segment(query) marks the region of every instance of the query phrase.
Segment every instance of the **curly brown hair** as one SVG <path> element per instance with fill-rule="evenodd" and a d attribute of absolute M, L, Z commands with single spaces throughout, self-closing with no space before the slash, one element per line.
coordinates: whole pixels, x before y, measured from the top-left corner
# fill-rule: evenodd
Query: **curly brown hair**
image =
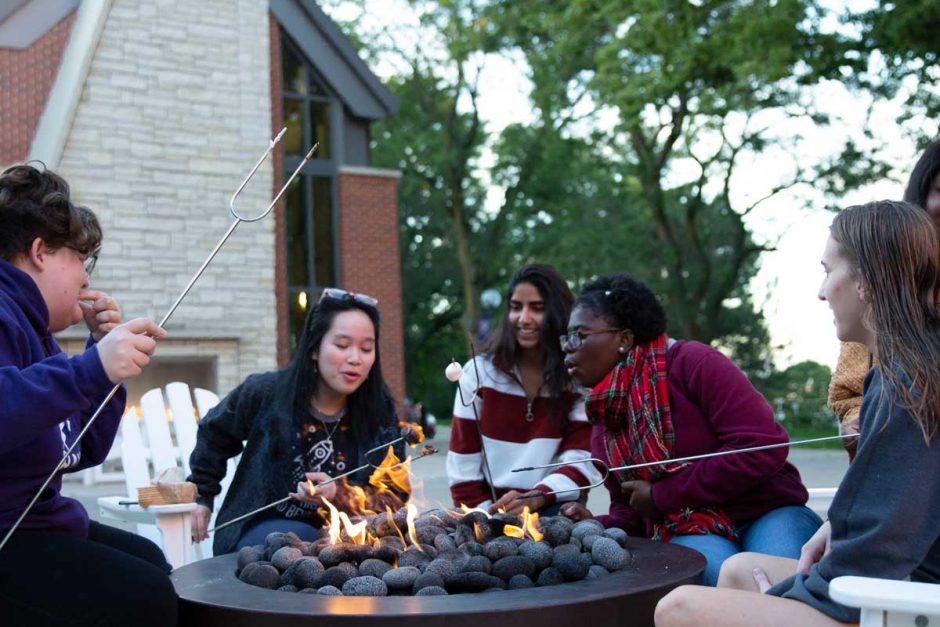
<path fill-rule="evenodd" d="M 11 166 L 0 174 L 0 257 L 7 261 L 29 254 L 30 247 L 36 238 L 40 238 L 52 249 L 69 247 L 85 255 L 94 254 L 100 247 L 102 236 L 100 225 L 94 213 L 86 207 L 71 203 L 69 185 L 62 177 L 49 170 L 28 164 Z"/>

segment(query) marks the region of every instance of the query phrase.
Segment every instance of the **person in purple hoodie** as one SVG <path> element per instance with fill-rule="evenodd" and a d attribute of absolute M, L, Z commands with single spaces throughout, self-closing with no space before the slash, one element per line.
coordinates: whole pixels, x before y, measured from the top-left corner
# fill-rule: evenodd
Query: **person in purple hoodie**
<path fill-rule="evenodd" d="M 566 333 L 561 339 L 570 376 L 592 390 L 586 399 L 586 412 L 593 425 L 591 444 L 592 455 L 613 467 L 662 461 L 674 458 L 786 442 L 789 436 L 775 421 L 771 407 L 737 366 L 716 349 L 695 341 L 674 340 L 666 335 L 666 314 L 654 294 L 645 284 L 626 274 L 589 281 L 575 302 Z M 618 527 L 635 536 L 643 536 L 690 547 L 706 557 L 705 584 L 715 585 L 723 561 L 742 551 L 753 551 L 797 558 L 801 548 L 823 522 L 805 505 L 808 495 L 796 468 L 787 462 L 787 448 L 782 448 L 611 472 L 605 483 L 611 495 L 610 513 L 596 517 L 607 527 Z M 571 502 L 561 512 L 576 521 L 593 516 L 585 507 Z"/>
<path fill-rule="evenodd" d="M 155 339 L 166 333 L 152 321 L 141 318 L 123 324 L 120 309 L 107 294 L 87 289 L 101 240 L 101 230 L 93 212 L 71 202 L 68 183 L 55 173 L 28 165 L 16 165 L 0 173 L 0 537 L 5 537 L 92 415 L 116 383 L 139 374 L 155 349 Z M 92 521 L 80 503 L 61 494 L 62 473 L 78 471 L 102 463 L 112 444 L 126 403 L 123 387 L 109 402 L 0 552 L 0 622 L 6 625 L 132 625 L 175 626 L 178 601 L 168 575 L 170 568 L 159 548 L 148 540 Z M 83 320 L 91 332 L 84 352 L 71 358 L 61 351 L 52 335 Z"/>

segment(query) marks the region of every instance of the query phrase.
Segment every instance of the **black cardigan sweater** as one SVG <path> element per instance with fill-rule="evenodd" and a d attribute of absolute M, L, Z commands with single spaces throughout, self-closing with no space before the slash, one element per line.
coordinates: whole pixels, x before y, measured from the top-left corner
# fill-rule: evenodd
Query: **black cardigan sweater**
<path fill-rule="evenodd" d="M 191 476 L 187 479 L 195 484 L 199 493 L 198 502 L 212 510 L 214 500 L 221 490 L 220 483 L 225 475 L 227 460 L 241 453 L 241 458 L 229 489 L 216 518 L 216 524 L 221 524 L 267 504 L 283 498 L 297 489 L 291 478 L 294 454 L 293 445 L 298 428 L 292 416 L 291 399 L 287 369 L 250 376 L 231 392 L 200 421 L 196 444 L 190 459 Z M 399 437 L 393 401 L 389 397 L 387 404 L 388 412 L 376 437 L 368 442 L 354 443 L 349 458 L 357 460 L 355 466 L 365 464 L 365 451 Z M 247 524 L 277 514 L 273 508 L 255 516 L 223 528 L 214 534 L 213 551 L 216 555 L 233 552 Z M 349 484 L 366 485 L 373 468 L 367 468 L 349 477 Z M 404 444 L 398 442 L 394 451 L 400 459 L 404 459 Z"/>

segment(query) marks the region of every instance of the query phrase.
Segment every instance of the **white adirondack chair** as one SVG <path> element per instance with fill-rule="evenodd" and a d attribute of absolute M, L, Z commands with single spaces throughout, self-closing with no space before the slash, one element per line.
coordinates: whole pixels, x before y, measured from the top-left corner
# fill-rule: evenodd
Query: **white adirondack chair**
<path fill-rule="evenodd" d="M 166 386 L 166 403 L 161 388 L 150 390 L 141 397 L 142 427 L 134 411 L 125 412 L 121 425 L 121 454 L 128 497 L 100 497 L 98 503 L 102 517 L 138 524 L 138 533 L 162 545 L 168 562 L 175 568 L 197 559 L 211 556 L 211 539 L 194 545 L 191 540 L 191 514 L 197 505 L 187 504 L 141 507 L 137 503 L 137 488 L 151 485 L 151 478 L 165 468 L 180 467 L 189 475 L 189 457 L 196 443 L 197 417 L 193 407 L 193 396 L 200 418 L 219 402 L 219 397 L 209 390 L 194 389 L 192 398 L 187 384 L 175 382 Z M 230 460 L 218 502 L 223 499 L 232 478 L 237 460 Z M 176 442 L 174 446 L 166 409 L 172 413 Z M 215 523 L 213 516 L 210 527 Z"/>
<path fill-rule="evenodd" d="M 925 627 L 929 625 L 940 625 L 940 585 L 923 583 L 851 576 L 844 576 L 833 579 L 829 587 L 829 592 L 832 599 L 844 605 L 861 608 L 860 627 Z"/>

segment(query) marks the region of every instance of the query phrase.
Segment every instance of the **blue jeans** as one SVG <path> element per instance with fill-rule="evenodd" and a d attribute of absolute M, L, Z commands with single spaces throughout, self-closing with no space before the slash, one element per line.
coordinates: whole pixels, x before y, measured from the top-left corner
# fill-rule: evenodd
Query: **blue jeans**
<path fill-rule="evenodd" d="M 268 534 L 274 532 L 294 532 L 302 541 L 312 542 L 320 538 L 320 529 L 306 523 L 294 520 L 273 518 L 263 520 L 251 526 L 244 531 L 237 544 L 236 551 L 246 546 L 263 545 Z"/>
<path fill-rule="evenodd" d="M 737 525 L 738 543 L 733 542 L 722 536 L 711 534 L 674 536 L 670 542 L 696 550 L 705 556 L 707 562 L 704 577 L 704 583 L 709 586 L 716 586 L 721 565 L 728 558 L 740 552 L 757 552 L 777 556 L 798 559 L 803 545 L 816 531 L 823 522 L 816 513 L 804 506 L 787 506 L 772 510 L 757 519 Z"/>

